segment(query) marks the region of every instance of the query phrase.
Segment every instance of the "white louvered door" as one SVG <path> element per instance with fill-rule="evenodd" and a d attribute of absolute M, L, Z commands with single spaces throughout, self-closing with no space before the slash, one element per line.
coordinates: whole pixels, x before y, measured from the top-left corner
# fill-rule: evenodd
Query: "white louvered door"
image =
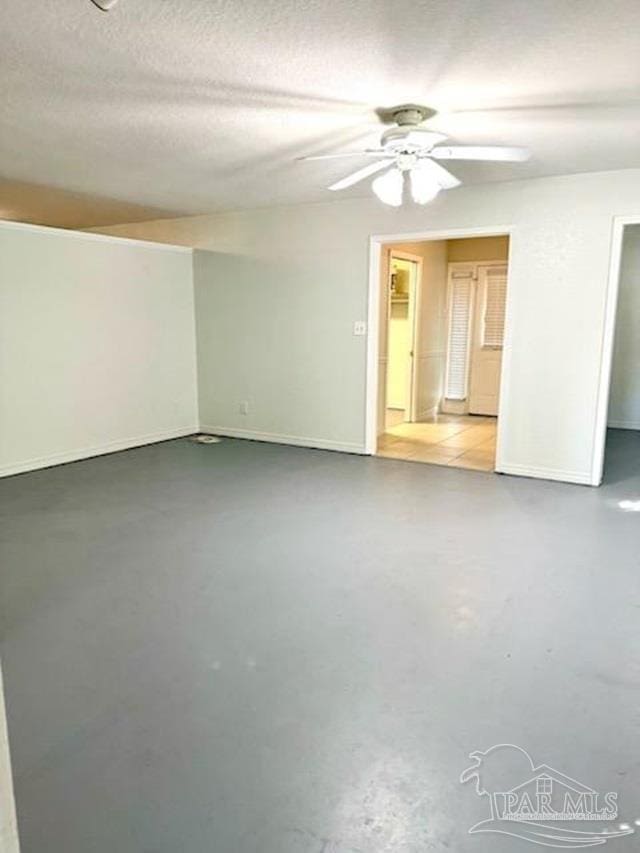
<path fill-rule="evenodd" d="M 462 266 L 450 270 L 448 292 L 448 332 L 445 386 L 445 398 L 452 401 L 465 401 L 468 396 L 468 388 L 470 357 L 470 344 L 473 312 L 474 276 L 473 266 Z"/>
<path fill-rule="evenodd" d="M 507 279 L 507 264 L 499 265 L 478 265 L 470 364 L 469 387 L 469 412 L 473 414 L 496 416 L 498 413 L 504 332 Z"/>

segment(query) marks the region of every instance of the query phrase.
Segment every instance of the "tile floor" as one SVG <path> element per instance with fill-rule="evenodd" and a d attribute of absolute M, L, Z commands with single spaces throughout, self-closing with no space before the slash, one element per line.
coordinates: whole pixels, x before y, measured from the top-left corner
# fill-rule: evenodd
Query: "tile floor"
<path fill-rule="evenodd" d="M 437 415 L 427 422 L 413 423 L 398 422 L 398 411 L 388 411 L 386 432 L 379 437 L 377 455 L 392 458 L 492 472 L 495 466 L 496 428 L 497 418 L 469 415 Z"/>

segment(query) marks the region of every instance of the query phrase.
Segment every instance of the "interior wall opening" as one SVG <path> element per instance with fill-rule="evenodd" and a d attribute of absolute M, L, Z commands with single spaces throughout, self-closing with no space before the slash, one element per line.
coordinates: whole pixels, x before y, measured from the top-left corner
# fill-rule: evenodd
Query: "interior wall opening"
<path fill-rule="evenodd" d="M 390 253 L 388 329 L 388 343 L 386 389 L 387 424 L 410 423 L 416 419 L 414 391 L 414 348 L 416 344 L 416 303 L 419 282 L 422 272 L 422 262 L 419 256 L 413 256 L 398 251 Z"/>
<path fill-rule="evenodd" d="M 382 246 L 379 311 L 377 455 L 406 460 L 488 471 L 495 471 L 495 464 L 508 274 L 509 237 L 505 235 L 395 243 Z"/>
<path fill-rule="evenodd" d="M 621 253 L 608 409 L 604 475 L 605 481 L 640 473 L 640 224 L 631 224 L 624 227 Z M 631 504 L 640 512 L 640 499 Z"/>

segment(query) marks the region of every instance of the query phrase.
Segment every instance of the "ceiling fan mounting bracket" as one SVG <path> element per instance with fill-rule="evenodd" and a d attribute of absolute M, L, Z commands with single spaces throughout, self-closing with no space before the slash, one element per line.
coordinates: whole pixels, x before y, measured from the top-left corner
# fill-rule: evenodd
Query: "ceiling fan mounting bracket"
<path fill-rule="evenodd" d="M 437 111 L 429 107 L 415 104 L 405 104 L 387 108 L 381 108 L 376 111 L 382 123 L 389 124 L 396 124 L 400 126 L 416 126 L 436 115 Z"/>

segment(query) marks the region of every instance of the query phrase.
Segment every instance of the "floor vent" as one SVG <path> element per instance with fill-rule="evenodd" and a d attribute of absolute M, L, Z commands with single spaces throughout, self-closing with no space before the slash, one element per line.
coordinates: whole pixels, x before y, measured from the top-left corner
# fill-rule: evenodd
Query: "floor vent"
<path fill-rule="evenodd" d="M 216 444 L 221 442 L 221 438 L 213 435 L 205 434 L 200 434 L 193 436 L 191 440 L 197 443 L 204 444 Z"/>

